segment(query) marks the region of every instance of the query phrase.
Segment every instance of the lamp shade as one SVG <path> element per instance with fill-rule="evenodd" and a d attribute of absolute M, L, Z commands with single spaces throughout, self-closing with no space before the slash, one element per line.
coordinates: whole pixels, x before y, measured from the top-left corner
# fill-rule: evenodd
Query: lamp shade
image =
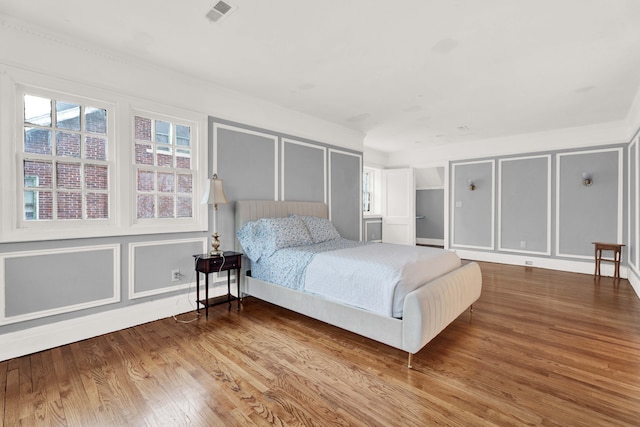
<path fill-rule="evenodd" d="M 206 190 L 202 202 L 204 204 L 210 204 L 214 205 L 221 204 L 226 204 L 227 200 L 224 191 L 223 184 L 223 180 L 218 178 L 216 173 L 210 180 L 209 185 Z"/>

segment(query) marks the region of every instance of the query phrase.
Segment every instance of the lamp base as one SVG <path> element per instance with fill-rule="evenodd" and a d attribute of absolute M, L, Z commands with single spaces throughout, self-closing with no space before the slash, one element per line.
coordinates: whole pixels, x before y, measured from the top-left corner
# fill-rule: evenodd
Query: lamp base
<path fill-rule="evenodd" d="M 218 234 L 217 232 L 212 234 L 212 241 L 211 246 L 212 244 L 212 249 L 209 253 L 210 256 L 215 256 L 222 255 L 223 251 L 219 249 L 220 243 Z"/>

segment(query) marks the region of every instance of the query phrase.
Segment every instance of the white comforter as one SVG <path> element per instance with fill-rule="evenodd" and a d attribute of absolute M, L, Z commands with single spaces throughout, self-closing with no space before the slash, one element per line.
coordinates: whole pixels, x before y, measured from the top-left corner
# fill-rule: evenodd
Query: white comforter
<path fill-rule="evenodd" d="M 461 266 L 461 260 L 455 253 L 435 248 L 380 243 L 360 247 L 343 249 L 316 254 L 305 270 L 304 290 L 337 301 L 375 312 L 385 316 L 402 317 L 404 298 L 408 293 L 437 277 Z"/>

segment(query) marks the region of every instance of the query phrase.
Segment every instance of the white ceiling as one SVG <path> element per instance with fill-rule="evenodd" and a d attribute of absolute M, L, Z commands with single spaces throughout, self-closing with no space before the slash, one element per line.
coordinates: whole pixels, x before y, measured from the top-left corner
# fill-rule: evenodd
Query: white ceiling
<path fill-rule="evenodd" d="M 227 0 L 238 9 L 216 24 L 204 17 L 218 0 L 119 0 L 99 1 L 73 0 L 0 0 L 0 13 L 192 75 L 365 133 L 365 147 L 388 152 L 623 120 L 628 113 L 640 84 L 640 0 L 325 0 Z"/>

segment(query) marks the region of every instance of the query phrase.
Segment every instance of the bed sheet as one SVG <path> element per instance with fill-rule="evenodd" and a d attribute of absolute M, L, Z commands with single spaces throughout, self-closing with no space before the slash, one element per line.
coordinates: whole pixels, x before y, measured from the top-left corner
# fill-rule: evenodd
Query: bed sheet
<path fill-rule="evenodd" d="M 435 248 L 379 243 L 359 242 L 341 238 L 317 244 L 281 249 L 266 258 L 262 258 L 251 266 L 253 277 L 290 288 L 307 292 L 384 315 L 401 318 L 405 295 L 423 284 L 461 266 L 461 261 L 455 253 Z"/>

